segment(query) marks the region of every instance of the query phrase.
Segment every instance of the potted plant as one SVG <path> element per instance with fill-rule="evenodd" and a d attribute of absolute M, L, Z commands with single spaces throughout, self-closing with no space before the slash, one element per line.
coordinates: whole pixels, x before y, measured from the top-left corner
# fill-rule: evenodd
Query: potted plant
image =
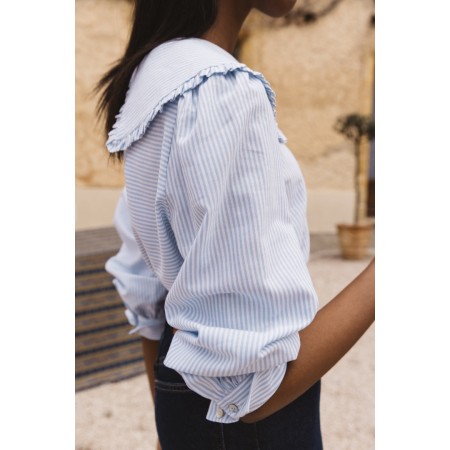
<path fill-rule="evenodd" d="M 337 225 L 342 254 L 345 259 L 360 259 L 366 257 L 368 252 L 368 248 L 372 240 L 373 230 L 373 224 L 367 221 L 366 210 L 366 203 L 368 184 L 367 166 L 363 163 L 368 157 L 368 143 L 374 138 L 375 130 L 375 125 L 372 117 L 353 113 L 339 118 L 335 125 L 335 130 L 343 135 L 352 142 L 356 160 L 354 182 L 356 197 L 354 211 L 354 219 L 353 224 L 339 224 Z"/>

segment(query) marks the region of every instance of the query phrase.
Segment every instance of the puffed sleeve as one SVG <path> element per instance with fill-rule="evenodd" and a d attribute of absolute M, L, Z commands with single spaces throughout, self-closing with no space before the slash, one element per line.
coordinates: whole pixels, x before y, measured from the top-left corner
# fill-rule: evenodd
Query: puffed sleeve
<path fill-rule="evenodd" d="M 296 359 L 300 348 L 299 331 L 312 321 L 317 311 L 317 297 L 306 265 L 308 258 L 290 207 L 285 176 L 287 171 L 280 147 L 278 130 L 273 110 L 261 80 L 246 72 L 237 72 L 211 77 L 196 89 L 185 94 L 178 102 L 177 130 L 173 140 L 167 175 L 166 195 L 170 209 L 171 224 L 184 261 L 167 297 L 166 314 L 168 322 L 177 330 L 164 364 L 178 371 L 192 390 L 211 400 L 206 419 L 218 422 L 231 423 L 262 405 L 273 395 L 284 377 L 287 362 Z M 193 223 L 193 229 L 186 229 L 186 223 Z"/>
<path fill-rule="evenodd" d="M 129 334 L 138 332 L 142 336 L 152 340 L 159 340 L 165 325 L 164 304 L 167 291 L 156 276 L 146 264 L 142 257 L 133 233 L 128 211 L 126 197 L 126 190 L 124 189 L 117 205 L 114 218 L 115 227 L 122 241 L 121 247 L 118 253 L 106 262 L 105 269 L 114 277 L 113 282 L 126 307 L 125 314 L 130 324 L 134 327 Z"/>

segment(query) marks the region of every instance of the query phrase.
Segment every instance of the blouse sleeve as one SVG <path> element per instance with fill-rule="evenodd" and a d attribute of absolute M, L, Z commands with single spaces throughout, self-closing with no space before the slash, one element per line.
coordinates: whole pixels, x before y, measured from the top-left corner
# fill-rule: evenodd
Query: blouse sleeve
<path fill-rule="evenodd" d="M 236 71 L 226 75 L 211 77 L 196 89 L 181 97 L 178 104 L 177 130 L 173 140 L 167 175 L 166 195 L 170 210 L 171 226 L 185 260 L 169 292 L 166 303 L 167 320 L 177 330 L 164 364 L 178 371 L 192 390 L 211 400 L 206 419 L 218 422 L 231 423 L 262 405 L 273 395 L 284 377 L 287 362 L 296 358 L 300 348 L 299 331 L 312 321 L 317 311 L 317 297 L 306 266 L 308 257 L 296 231 L 286 189 L 285 170 L 274 113 L 261 81 L 247 72 Z M 188 242 L 185 223 L 195 223 L 194 239 Z"/>
<path fill-rule="evenodd" d="M 125 314 L 130 324 L 134 327 L 129 334 L 138 332 L 142 336 L 152 340 L 159 340 L 165 325 L 164 304 L 167 291 L 156 276 L 146 264 L 142 257 L 134 236 L 127 208 L 126 193 L 124 189 L 117 205 L 114 218 L 115 227 L 122 241 L 121 247 L 118 253 L 106 262 L 105 269 L 114 277 L 113 282 L 126 307 Z"/>

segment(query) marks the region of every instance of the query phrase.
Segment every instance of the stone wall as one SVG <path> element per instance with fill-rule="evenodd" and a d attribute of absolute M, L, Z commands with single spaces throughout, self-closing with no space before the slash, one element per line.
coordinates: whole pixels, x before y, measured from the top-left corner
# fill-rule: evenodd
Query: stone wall
<path fill-rule="evenodd" d="M 288 144 L 299 162 L 306 180 L 309 197 L 309 223 L 312 232 L 331 232 L 337 222 L 351 220 L 354 200 L 353 185 L 354 161 L 351 145 L 332 129 L 338 116 L 353 112 L 370 113 L 372 104 L 373 86 L 374 36 L 370 21 L 373 11 L 373 0 L 343 0 L 332 12 L 313 23 L 302 25 L 285 25 L 282 19 L 273 20 L 256 13 L 249 17 L 242 36 L 239 58 L 251 68 L 263 73 L 277 93 L 278 124 L 288 138 Z M 119 56 L 126 41 L 129 16 L 131 10 L 130 2 L 123 0 L 76 0 L 76 7 L 76 137 L 77 227 L 82 228 L 112 224 L 112 210 L 123 182 L 120 166 L 109 163 L 100 126 L 95 123 L 95 99 L 91 94 L 93 86 L 111 62 Z"/>
<path fill-rule="evenodd" d="M 105 137 L 101 123 L 97 121 L 95 112 L 97 97 L 92 93 L 95 85 L 111 64 L 120 57 L 126 42 L 131 11 L 131 2 L 124 0 L 76 0 L 76 134 L 76 177 L 77 187 L 119 187 L 124 183 L 120 167 L 108 162 L 108 153 L 105 146 Z"/>

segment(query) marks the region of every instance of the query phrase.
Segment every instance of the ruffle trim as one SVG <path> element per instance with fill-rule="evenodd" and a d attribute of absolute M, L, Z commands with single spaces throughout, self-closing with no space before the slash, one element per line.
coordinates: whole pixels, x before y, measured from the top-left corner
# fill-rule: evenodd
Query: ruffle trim
<path fill-rule="evenodd" d="M 276 115 L 276 96 L 269 83 L 261 73 L 251 70 L 246 65 L 226 64 L 212 66 L 202 70 L 160 100 L 157 104 L 133 130 L 123 135 L 120 132 L 120 120 L 125 104 L 121 107 L 115 123 L 108 135 L 107 148 L 111 153 L 127 149 L 135 142 L 142 138 L 153 120 L 157 114 L 163 111 L 165 104 L 174 100 L 183 95 L 187 92 L 196 88 L 213 75 L 219 74 L 226 75 L 237 70 L 247 72 L 261 81 L 265 88 L 268 97 L 273 109 L 274 115 Z"/>

